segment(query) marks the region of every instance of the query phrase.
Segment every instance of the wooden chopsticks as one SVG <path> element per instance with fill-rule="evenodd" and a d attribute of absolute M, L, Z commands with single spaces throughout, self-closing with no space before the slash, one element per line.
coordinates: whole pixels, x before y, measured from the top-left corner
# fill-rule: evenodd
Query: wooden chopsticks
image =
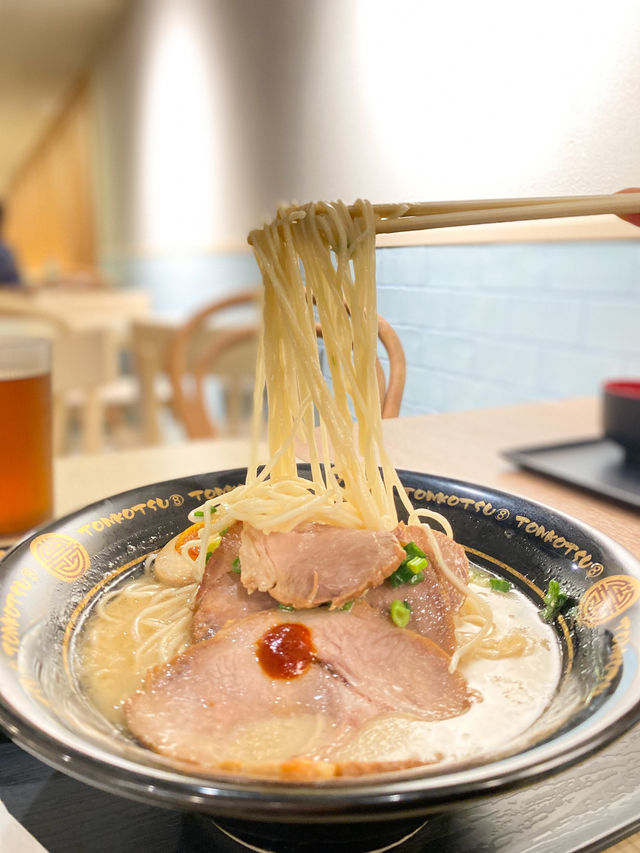
<path fill-rule="evenodd" d="M 592 196 L 478 200 L 451 202 L 437 202 L 406 204 L 386 204 L 374 205 L 374 212 L 378 218 L 376 222 L 376 233 L 387 233 L 502 222 L 608 214 L 640 213 L 640 192 Z"/>
<path fill-rule="evenodd" d="M 610 214 L 640 213 L 640 191 L 606 195 L 494 199 L 414 203 L 374 204 L 373 208 L 376 219 L 375 229 L 378 234 L 461 226 L 541 219 Z M 256 231 L 252 231 L 248 237 L 248 242 L 253 244 Z M 358 207 L 349 207 L 357 215 Z M 317 203 L 316 210 L 320 211 L 321 203 Z"/>

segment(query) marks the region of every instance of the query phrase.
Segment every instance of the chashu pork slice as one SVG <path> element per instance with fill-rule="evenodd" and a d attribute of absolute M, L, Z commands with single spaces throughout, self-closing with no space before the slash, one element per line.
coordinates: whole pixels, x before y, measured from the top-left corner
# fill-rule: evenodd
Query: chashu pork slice
<path fill-rule="evenodd" d="M 366 601 L 373 607 L 388 616 L 393 600 L 406 601 L 411 611 L 408 628 L 430 639 L 451 655 L 456 646 L 454 616 L 465 598 L 439 570 L 428 534 L 422 526 L 408 526 L 401 523 L 394 531 L 403 545 L 412 541 L 422 549 L 430 562 L 423 572 L 424 580 L 414 585 L 406 583 L 394 588 L 388 581 L 367 593 Z M 468 581 L 468 560 L 463 548 L 439 531 L 432 531 L 444 559 L 451 570 L 465 585 Z"/>
<path fill-rule="evenodd" d="M 428 532 L 423 525 L 406 525 L 402 522 L 393 530 L 399 541 L 403 544 L 413 541 L 425 554 L 438 576 L 439 580 L 448 596 L 452 610 L 458 612 L 466 597 L 466 593 L 461 592 L 442 572 L 437 561 Z M 458 543 L 439 531 L 431 530 L 433 535 L 448 568 L 466 588 L 469 578 L 469 562 L 464 548 Z"/>
<path fill-rule="evenodd" d="M 401 713 L 424 720 L 437 720 L 457 716 L 469 707 L 469 698 L 465 679 L 457 672 L 449 672 L 450 656 L 430 640 L 410 630 L 399 628 L 363 601 L 357 601 L 350 611 L 326 614 L 340 618 L 340 623 L 325 620 L 321 610 L 295 616 L 306 615 L 308 626 L 313 627 L 321 645 L 322 660 L 354 689 L 369 700 L 380 711 Z"/>
<path fill-rule="evenodd" d="M 407 627 L 432 641 L 449 654 L 453 653 L 456 644 L 454 618 L 449 598 L 431 564 L 423 571 L 424 580 L 414 585 L 408 584 L 392 587 L 388 581 L 367 593 L 365 599 L 369 605 L 388 617 L 392 603 L 396 600 L 404 601 L 409 605 L 411 613 Z"/>
<path fill-rule="evenodd" d="M 234 562 L 239 555 L 242 522 L 237 522 L 224 533 L 220 543 L 208 561 L 195 599 L 192 626 L 192 640 L 196 642 L 212 636 L 230 620 L 236 620 L 246 616 L 250 613 L 273 608 L 273 599 L 266 593 L 256 592 L 250 595 L 241 583 L 239 574 L 234 571 Z"/>
<path fill-rule="evenodd" d="M 395 626 L 363 602 L 357 602 L 350 611 L 260 612 L 228 625 L 211 638 L 194 645 L 168 663 L 149 671 L 144 687 L 125 703 L 128 728 L 145 745 L 179 763 L 190 763 L 203 770 L 233 769 L 240 772 L 312 778 L 367 772 L 366 762 L 355 768 L 331 758 L 369 719 L 393 711 L 424 720 L 436 720 L 463 714 L 470 702 L 465 679 L 458 673 L 449 673 L 449 656 L 427 638 Z M 275 676 L 278 667 L 287 663 L 286 675 Z M 369 772 L 386 768 L 372 762 Z M 413 757 L 401 766 L 416 766 Z"/>
<path fill-rule="evenodd" d="M 265 533 L 247 524 L 243 527 L 240 551 L 241 581 L 250 592 L 257 590 L 268 593 L 280 603 L 299 609 L 310 608 L 329 602 L 338 607 L 378 585 L 395 570 L 406 556 L 394 532 L 336 527 L 318 523 L 305 523 L 286 533 Z"/>

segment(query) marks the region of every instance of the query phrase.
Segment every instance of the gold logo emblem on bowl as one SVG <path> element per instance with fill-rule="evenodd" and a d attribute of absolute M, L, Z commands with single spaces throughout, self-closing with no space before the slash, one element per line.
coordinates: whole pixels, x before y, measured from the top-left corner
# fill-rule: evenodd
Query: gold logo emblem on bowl
<path fill-rule="evenodd" d="M 73 582 L 82 576 L 90 566 L 90 558 L 88 552 L 82 544 L 72 537 L 55 533 L 49 533 L 38 536 L 31 542 L 30 549 L 36 560 L 49 572 L 57 578 L 66 582 Z"/>
<path fill-rule="evenodd" d="M 640 598 L 640 583 L 635 578 L 625 575 L 617 575 L 604 578 L 592 585 L 581 597 L 579 609 L 579 620 L 588 627 L 593 627 L 601 625 L 618 616 L 625 611 Z"/>

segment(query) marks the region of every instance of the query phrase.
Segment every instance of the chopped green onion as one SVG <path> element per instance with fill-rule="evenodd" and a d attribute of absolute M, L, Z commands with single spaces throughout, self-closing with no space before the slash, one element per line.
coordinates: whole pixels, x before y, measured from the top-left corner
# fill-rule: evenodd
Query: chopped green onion
<path fill-rule="evenodd" d="M 336 609 L 339 611 L 349 611 L 353 606 L 356 600 L 349 600 L 341 606 Z M 333 602 L 331 600 L 324 602 L 324 606 L 328 607 L 329 609 L 333 609 Z"/>
<path fill-rule="evenodd" d="M 278 609 L 280 610 L 287 611 L 295 611 L 295 608 L 292 606 L 279 603 L 278 605 Z"/>
<path fill-rule="evenodd" d="M 200 509 L 199 509 L 192 511 L 192 516 L 200 518 L 204 518 L 204 510 Z M 216 507 L 211 505 L 209 507 L 210 515 L 214 514 L 216 511 Z"/>
<path fill-rule="evenodd" d="M 411 570 L 407 568 L 404 561 L 387 579 L 391 586 L 395 588 L 409 582 L 413 577 L 417 577 Z"/>
<path fill-rule="evenodd" d="M 403 546 L 407 557 L 393 573 L 387 579 L 392 587 L 396 587 L 408 583 L 413 585 L 424 580 L 424 570 L 429 566 L 429 561 L 424 552 L 412 541 Z"/>
<path fill-rule="evenodd" d="M 418 574 L 426 568 L 428 564 L 428 561 L 426 557 L 414 556 L 406 560 L 405 564 L 414 574 Z"/>
<path fill-rule="evenodd" d="M 544 602 L 545 606 L 541 614 L 542 619 L 547 622 L 552 622 L 560 612 L 563 607 L 567 602 L 569 597 L 567 593 L 561 590 L 558 581 L 552 579 L 549 583 L 547 592 L 544 598 Z"/>
<path fill-rule="evenodd" d="M 408 557 L 417 557 L 426 558 L 426 554 L 412 541 L 403 546 L 404 549 Z"/>
<path fill-rule="evenodd" d="M 395 588 L 407 583 L 415 583 L 418 582 L 412 579 L 418 578 L 421 573 L 416 574 L 403 562 L 388 578 L 390 585 Z M 424 574 L 423 576 L 419 579 L 424 579 Z"/>
<path fill-rule="evenodd" d="M 240 560 L 237 556 L 233 561 L 231 571 L 235 573 L 240 574 L 241 572 Z"/>
<path fill-rule="evenodd" d="M 505 579 L 492 577 L 489 581 L 489 585 L 491 589 L 504 593 L 506 593 L 510 591 L 512 587 L 511 583 Z"/>
<path fill-rule="evenodd" d="M 396 626 L 403 628 L 407 626 L 411 617 L 411 609 L 407 601 L 403 601 L 398 599 L 392 602 L 390 606 L 390 615 L 391 619 Z"/>

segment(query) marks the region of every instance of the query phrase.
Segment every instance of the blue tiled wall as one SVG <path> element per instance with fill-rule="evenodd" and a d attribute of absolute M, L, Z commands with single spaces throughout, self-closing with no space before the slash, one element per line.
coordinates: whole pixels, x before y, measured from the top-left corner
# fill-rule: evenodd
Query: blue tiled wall
<path fill-rule="evenodd" d="M 379 310 L 397 330 L 405 349 L 408 366 L 403 415 L 504 404 L 535 399 L 597 393 L 603 378 L 640 375 L 640 241 L 613 241 L 607 242 L 527 243 L 386 248 L 378 250 L 377 267 Z"/>
<path fill-rule="evenodd" d="M 536 399 L 596 393 L 603 378 L 640 375 L 640 241 L 612 241 L 432 246 L 377 249 L 378 311 L 393 324 L 405 347 L 408 369 L 402 414 L 413 414 L 505 404 Z M 106 269 L 126 286 L 151 287 L 155 312 L 181 318 L 207 301 L 258 282 L 259 278 L 252 255 L 243 252 L 179 258 L 160 258 L 106 264 Z"/>

